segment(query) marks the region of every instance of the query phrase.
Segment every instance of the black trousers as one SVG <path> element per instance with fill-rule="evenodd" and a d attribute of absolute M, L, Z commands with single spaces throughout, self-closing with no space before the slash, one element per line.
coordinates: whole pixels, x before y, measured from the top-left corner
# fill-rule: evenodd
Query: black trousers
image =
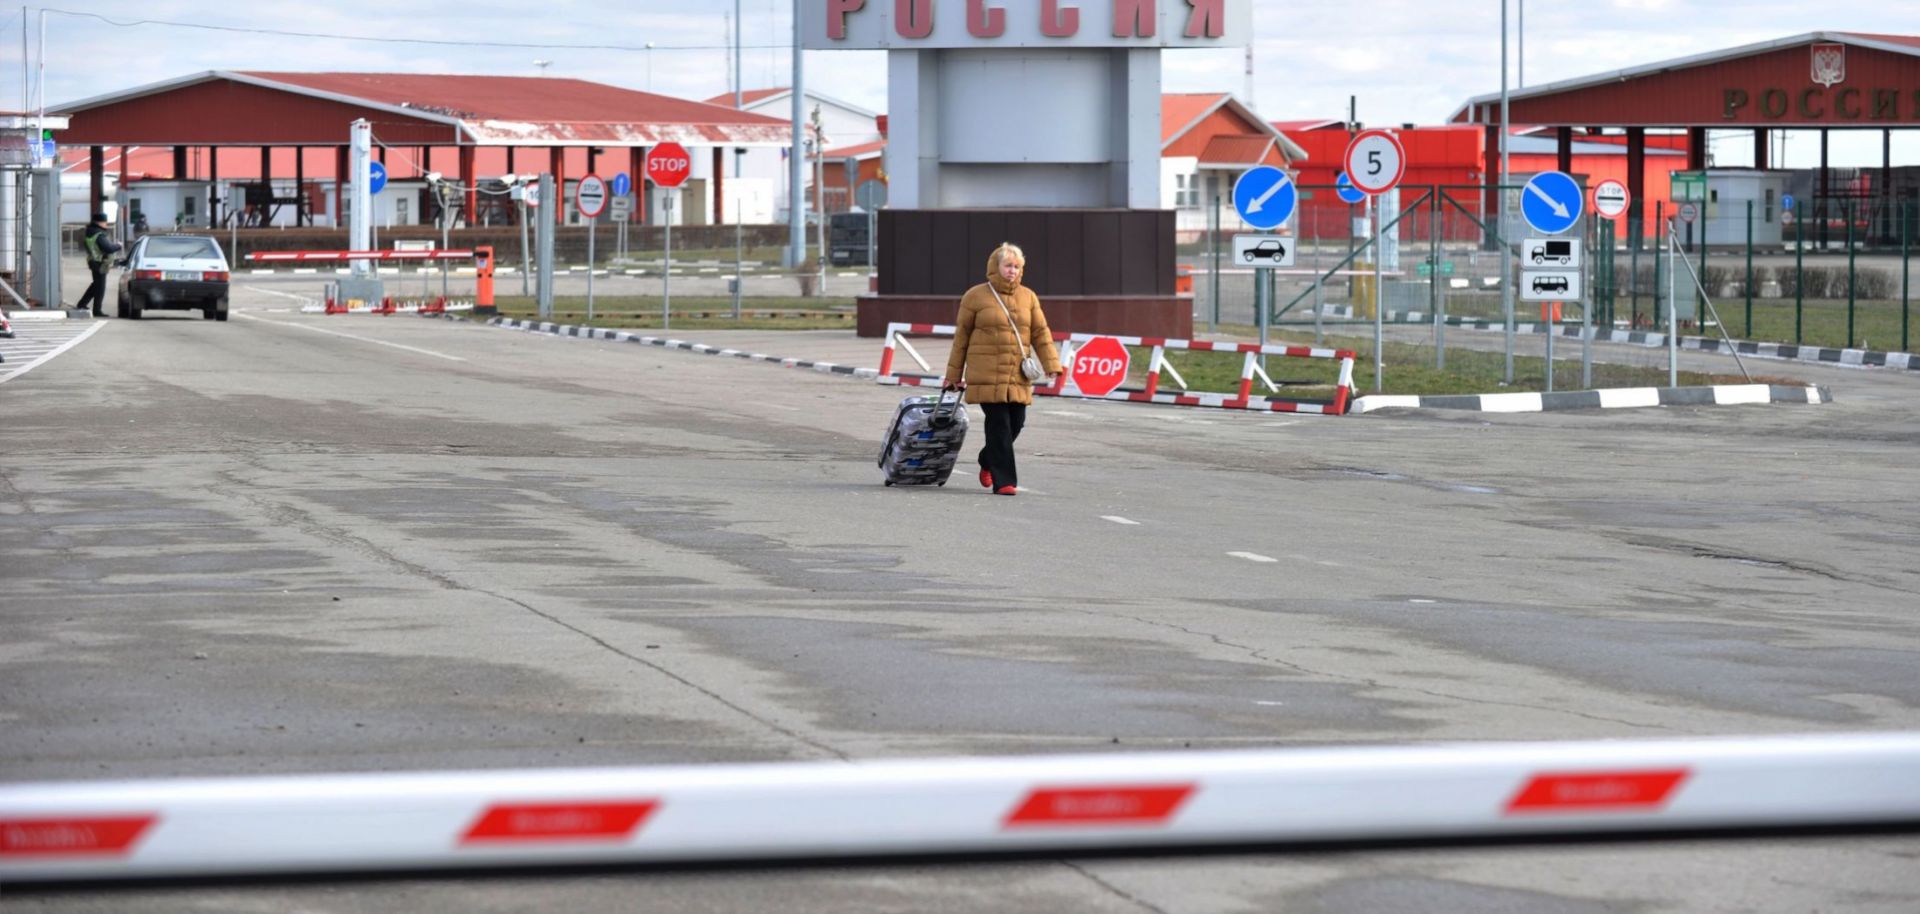
<path fill-rule="evenodd" d="M 107 272 L 104 267 L 90 269 L 91 281 L 85 292 L 80 299 L 76 307 L 80 309 L 86 309 L 90 307 L 97 312 L 103 310 L 105 284 Z"/>
<path fill-rule="evenodd" d="M 992 473 L 994 488 L 1011 485 L 1017 487 L 1017 470 L 1013 444 L 1023 428 L 1027 409 L 1026 404 L 1010 403 L 988 403 L 979 405 L 983 409 L 986 441 L 979 455 L 980 466 Z"/>

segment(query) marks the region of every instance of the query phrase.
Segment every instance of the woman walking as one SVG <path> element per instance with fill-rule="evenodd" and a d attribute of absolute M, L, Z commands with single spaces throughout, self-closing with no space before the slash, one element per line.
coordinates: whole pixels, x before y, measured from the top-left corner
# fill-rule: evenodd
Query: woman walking
<path fill-rule="evenodd" d="M 981 484 L 997 494 L 1011 496 L 1017 493 L 1018 480 L 1013 444 L 1022 429 L 1035 381 L 1062 373 L 1059 357 L 1037 295 L 1021 284 L 1025 262 L 1021 248 L 1005 242 L 993 251 L 987 263 L 987 281 L 970 289 L 962 296 L 956 321 L 956 333 L 944 379 L 944 389 L 965 388 L 967 403 L 980 405 L 985 416 L 986 441 L 979 455 Z"/>

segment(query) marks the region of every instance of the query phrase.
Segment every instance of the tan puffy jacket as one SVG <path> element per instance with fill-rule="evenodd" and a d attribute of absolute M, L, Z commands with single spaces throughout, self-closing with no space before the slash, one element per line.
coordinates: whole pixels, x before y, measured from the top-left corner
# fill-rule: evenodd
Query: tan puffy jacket
<path fill-rule="evenodd" d="M 1021 338 L 1026 339 L 1027 352 L 1038 357 L 1049 374 L 1058 376 L 1063 369 L 1037 295 L 1025 286 L 992 276 L 989 281 L 971 288 L 962 297 L 956 321 L 956 332 L 945 375 L 947 385 L 964 378 L 967 384 L 966 403 L 1032 403 L 1033 383 L 1024 377 L 1019 366 L 1023 356 Z M 997 288 L 1008 309 L 1003 312 L 993 293 Z"/>

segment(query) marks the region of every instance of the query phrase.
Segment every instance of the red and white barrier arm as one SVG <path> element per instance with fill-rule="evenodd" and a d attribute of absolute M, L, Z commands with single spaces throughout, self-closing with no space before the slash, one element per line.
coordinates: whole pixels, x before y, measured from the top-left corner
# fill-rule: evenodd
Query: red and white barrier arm
<path fill-rule="evenodd" d="M 1249 343 L 1231 343 L 1144 337 L 1115 336 L 1115 340 L 1126 346 L 1153 348 L 1144 391 L 1114 390 L 1103 397 L 1091 398 L 1079 392 L 1068 392 L 1063 379 L 1053 387 L 1035 387 L 1035 394 L 1190 406 L 1331 415 L 1344 415 L 1353 396 L 1352 377 L 1355 352 L 1341 349 Z M 1257 355 L 1336 360 L 1340 363 L 1332 401 L 1251 396 L 1251 384 Z M 1157 390 L 1162 369 L 1179 376 L 1165 361 L 1164 351 L 1170 349 L 1246 354 L 1238 394 L 1194 393 L 1166 394 Z M 895 345 L 905 345 L 904 334 L 953 336 L 957 329 L 951 325 L 889 323 L 877 379 L 881 383 L 927 386 L 928 378 L 893 374 Z M 1054 333 L 1054 339 L 1062 344 L 1062 361 L 1070 364 L 1074 347 L 1103 335 L 1086 333 Z M 927 371 L 933 371 L 908 345 L 908 351 Z"/>
<path fill-rule="evenodd" d="M 311 262 L 441 260 L 471 259 L 475 252 L 471 250 L 450 250 L 408 251 L 274 251 L 253 253 L 248 256 L 248 260 L 254 262 Z"/>
<path fill-rule="evenodd" d="M 923 370 L 933 372 L 932 368 L 905 339 L 906 334 L 954 336 L 958 328 L 954 325 L 918 324 L 896 322 L 889 323 L 878 373 L 882 377 L 891 375 L 896 346 L 903 347 Z"/>
<path fill-rule="evenodd" d="M 625 863 L 660 863 L 1113 850 L 1234 845 L 1475 841 L 1736 829 L 1920 827 L 1920 733 L 1891 733 L 1649 741 L 1479 744 L 971 759 L 300 776 L 13 785 L 0 787 L 0 881 L 55 881 Z"/>

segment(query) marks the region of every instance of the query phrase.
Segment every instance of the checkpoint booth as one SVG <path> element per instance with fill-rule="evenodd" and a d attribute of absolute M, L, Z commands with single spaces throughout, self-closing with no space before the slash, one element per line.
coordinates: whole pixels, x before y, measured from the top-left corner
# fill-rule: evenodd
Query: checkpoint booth
<path fill-rule="evenodd" d="M 1045 299 L 1050 325 L 1065 331 L 1180 338 L 1192 335 L 1191 302 L 1176 294 L 1175 211 L 1161 208 L 1161 52 L 1171 48 L 1244 48 L 1252 35 L 1251 0 L 1159 4 L 1101 0 L 1065 5 L 801 0 L 801 46 L 811 50 L 885 50 L 889 61 L 888 200 L 877 219 L 877 290 L 857 300 L 858 334 L 881 338 L 891 323 L 936 324 L 951 321 L 959 295 L 982 279 L 986 255 L 1003 240 L 1019 245 L 1028 255 L 1027 283 Z"/>

